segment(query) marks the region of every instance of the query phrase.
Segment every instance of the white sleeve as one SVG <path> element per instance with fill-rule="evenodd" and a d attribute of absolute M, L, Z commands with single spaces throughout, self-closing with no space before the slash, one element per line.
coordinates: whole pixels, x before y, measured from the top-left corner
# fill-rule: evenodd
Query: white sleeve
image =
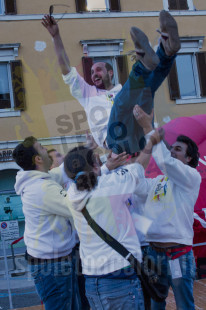
<path fill-rule="evenodd" d="M 126 165 L 119 168 L 112 172 L 106 176 L 105 174 L 105 178 L 106 182 L 104 182 L 105 186 L 107 186 L 113 194 L 113 195 L 118 194 L 120 194 L 135 193 L 135 192 L 139 185 L 145 177 L 144 176 L 144 170 L 143 166 L 138 163 L 133 163 L 135 164 Z"/>
<path fill-rule="evenodd" d="M 76 68 L 72 67 L 70 72 L 66 75 L 62 75 L 65 84 L 69 85 L 72 96 L 78 100 L 83 107 L 85 107 L 87 101 L 86 99 L 90 97 L 98 95 L 97 94 L 96 87 L 94 86 L 89 85 L 84 79 L 84 78 L 80 76 L 81 75 L 77 72 Z"/>
<path fill-rule="evenodd" d="M 71 211 L 72 204 L 69 200 L 67 194 L 67 192 L 58 184 L 55 181 L 51 180 L 50 182 L 46 181 L 46 182 L 42 181 L 40 190 L 39 194 L 39 198 L 40 196 L 42 200 L 42 205 L 39 205 L 42 209 L 50 214 L 54 214 L 66 217 L 66 218 L 70 218 L 71 216 Z"/>
<path fill-rule="evenodd" d="M 107 168 L 106 164 L 103 164 L 101 167 L 101 175 L 106 174 L 107 174 L 111 171 Z"/>
<path fill-rule="evenodd" d="M 160 141 L 162 142 L 158 144 L 153 148 L 152 155 L 159 168 L 165 176 L 166 175 L 172 181 L 177 185 L 184 188 L 188 188 L 188 190 L 193 189 L 194 189 L 194 186 L 199 186 L 201 181 L 201 179 L 200 175 L 196 169 L 189 166 L 177 159 L 172 157 L 170 152 L 167 148 L 163 141 Z"/>
<path fill-rule="evenodd" d="M 64 169 L 64 163 L 62 163 L 59 167 L 51 169 L 49 172 L 50 175 L 52 179 L 65 188 L 65 184 L 67 184 L 71 182 L 71 183 L 73 182 L 67 175 Z"/>

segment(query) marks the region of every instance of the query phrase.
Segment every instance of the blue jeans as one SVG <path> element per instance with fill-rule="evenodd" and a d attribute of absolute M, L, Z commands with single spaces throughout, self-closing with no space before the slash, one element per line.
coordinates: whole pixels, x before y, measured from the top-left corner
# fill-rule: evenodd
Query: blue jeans
<path fill-rule="evenodd" d="M 74 259 L 72 260 L 64 260 L 60 262 L 52 262 L 35 265 L 29 265 L 31 274 L 34 280 L 37 292 L 40 298 L 43 302 L 46 310 L 78 310 L 82 309 L 81 304 L 78 287 L 76 274 L 75 273 L 75 263 Z"/>
<path fill-rule="evenodd" d="M 144 300 L 141 287 L 140 280 L 137 278 L 132 280 L 122 279 L 116 279 L 94 278 L 86 278 L 86 295 L 92 310 L 144 310 Z"/>
<path fill-rule="evenodd" d="M 155 93 L 168 74 L 172 66 L 175 56 L 170 57 L 166 55 L 161 44 L 157 49 L 157 54 L 160 60 L 159 64 L 153 72 L 147 69 L 139 62 L 134 64 L 128 79 L 120 91 L 115 98 L 114 103 L 112 108 L 108 125 L 107 136 L 107 145 L 114 153 L 118 154 L 124 151 L 131 154 L 139 151 L 144 148 L 145 144 L 144 134 L 141 126 L 138 125 L 133 115 L 133 107 L 138 104 L 146 113 L 150 114 L 154 105 L 153 101 Z"/>
<path fill-rule="evenodd" d="M 185 254 L 184 254 L 178 258 L 181 270 L 182 277 L 174 279 L 172 279 L 169 263 L 170 258 L 164 253 L 157 252 L 149 246 L 148 246 L 144 255 L 147 253 L 148 257 L 158 266 L 161 268 L 160 280 L 168 284 L 168 292 L 171 285 L 174 293 L 177 309 L 178 310 L 194 310 L 195 308 L 193 294 L 193 284 L 195 277 L 195 273 L 196 269 L 194 256 L 192 250 Z M 158 303 L 152 300 L 151 305 L 151 310 L 165 310 L 166 306 L 166 301 L 162 302 L 163 303 Z"/>

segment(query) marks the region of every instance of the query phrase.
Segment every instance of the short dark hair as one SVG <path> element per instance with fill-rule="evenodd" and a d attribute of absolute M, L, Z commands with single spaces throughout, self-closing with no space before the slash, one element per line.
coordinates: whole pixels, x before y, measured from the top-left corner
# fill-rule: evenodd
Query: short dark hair
<path fill-rule="evenodd" d="M 12 156 L 15 161 L 23 170 L 27 171 L 36 169 L 35 161 L 34 160 L 36 155 L 38 155 L 38 153 L 33 146 L 37 140 L 35 137 L 31 136 L 26 138 L 25 139 L 22 143 L 21 143 L 17 145 L 13 152 Z"/>
<path fill-rule="evenodd" d="M 95 158 L 94 154 L 92 150 L 84 146 L 79 146 L 81 147 L 76 147 L 69 151 L 64 160 L 64 168 L 67 175 L 70 178 L 76 182 L 77 189 L 81 191 L 86 190 L 90 191 L 96 186 L 97 182 L 97 178 L 94 172 L 93 173 L 93 169 L 95 162 Z M 78 172 L 83 172 L 84 174 L 77 176 Z"/>
<path fill-rule="evenodd" d="M 179 135 L 176 140 L 177 142 L 181 142 L 186 144 L 187 146 L 186 155 L 192 158 L 188 164 L 188 165 L 194 168 L 196 168 L 197 167 L 200 155 L 198 151 L 198 147 L 196 143 L 191 139 L 188 137 L 183 135 Z"/>

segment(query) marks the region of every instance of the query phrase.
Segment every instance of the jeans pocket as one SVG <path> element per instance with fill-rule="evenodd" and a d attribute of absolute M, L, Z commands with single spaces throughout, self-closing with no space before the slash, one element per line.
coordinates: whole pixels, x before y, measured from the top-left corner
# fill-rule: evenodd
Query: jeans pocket
<path fill-rule="evenodd" d="M 122 291 L 114 293 L 109 296 L 101 296 L 101 299 L 103 307 L 106 310 L 111 310 L 109 309 L 116 310 L 122 310 L 135 309 L 135 300 L 136 296 L 131 292 L 125 291 L 126 292 L 120 292 Z"/>

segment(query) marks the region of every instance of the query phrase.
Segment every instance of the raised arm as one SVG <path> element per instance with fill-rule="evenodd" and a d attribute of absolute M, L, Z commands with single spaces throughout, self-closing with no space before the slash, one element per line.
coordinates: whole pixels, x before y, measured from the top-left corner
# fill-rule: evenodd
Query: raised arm
<path fill-rule="evenodd" d="M 133 110 L 133 114 L 135 118 L 138 123 L 143 129 L 147 142 L 145 147 L 140 153 L 140 154 L 136 160 L 139 163 L 145 168 L 146 168 L 150 160 L 153 146 L 158 143 L 160 142 L 160 141 L 163 137 L 164 133 L 161 129 L 161 131 L 154 131 L 152 126 L 152 122 L 154 114 L 153 109 L 151 113 L 152 114 L 147 114 L 137 105 L 136 104 Z"/>
<path fill-rule="evenodd" d="M 42 20 L 42 25 L 47 29 L 51 36 L 52 36 L 55 50 L 58 60 L 61 70 L 62 74 L 65 75 L 69 73 L 71 69 L 69 59 L 64 48 L 64 46 L 60 35 L 59 28 L 54 18 L 49 16 L 50 15 L 45 15 L 43 19 Z"/>

